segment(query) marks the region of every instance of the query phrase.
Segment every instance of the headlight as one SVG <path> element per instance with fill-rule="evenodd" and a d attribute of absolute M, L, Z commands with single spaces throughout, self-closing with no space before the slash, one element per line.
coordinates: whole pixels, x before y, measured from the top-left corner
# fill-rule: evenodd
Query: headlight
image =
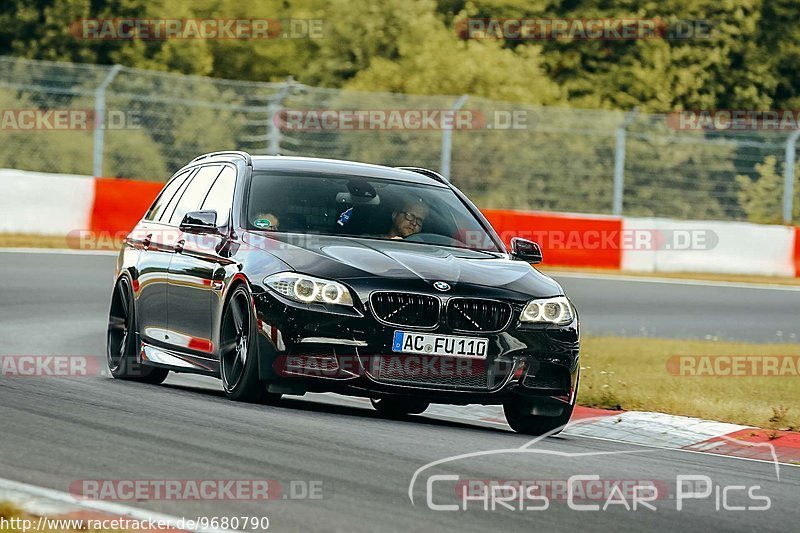
<path fill-rule="evenodd" d="M 562 296 L 552 298 L 533 300 L 526 305 L 521 314 L 520 318 L 521 322 L 536 323 L 569 324 L 573 319 L 573 310 L 567 298 Z"/>
<path fill-rule="evenodd" d="M 264 283 L 276 292 L 289 299 L 303 303 L 322 303 L 338 305 L 353 306 L 353 301 L 349 291 L 346 287 L 338 282 L 320 279 L 297 273 L 278 273 L 264 278 Z"/>

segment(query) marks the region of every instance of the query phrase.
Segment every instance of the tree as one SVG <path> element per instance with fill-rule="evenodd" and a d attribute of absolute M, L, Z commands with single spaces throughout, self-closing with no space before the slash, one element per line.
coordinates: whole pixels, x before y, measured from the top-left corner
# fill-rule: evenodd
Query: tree
<path fill-rule="evenodd" d="M 739 175 L 735 178 L 741 188 L 738 200 L 747 214 L 748 221 L 758 223 L 783 224 L 783 217 L 784 179 L 778 168 L 776 156 L 767 156 L 763 163 L 755 164 L 758 176 L 755 180 L 746 175 Z M 794 188 L 793 220 L 797 221 L 800 217 L 800 184 L 796 180 Z M 795 177 L 797 177 L 800 166 L 795 169 Z"/>

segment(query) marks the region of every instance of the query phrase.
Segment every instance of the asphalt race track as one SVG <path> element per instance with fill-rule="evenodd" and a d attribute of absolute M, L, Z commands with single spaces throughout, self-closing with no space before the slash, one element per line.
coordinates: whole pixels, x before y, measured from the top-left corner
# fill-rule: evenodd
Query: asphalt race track
<path fill-rule="evenodd" d="M 800 297 L 800 286 L 758 286 L 730 283 L 704 284 L 690 281 L 638 278 L 622 278 L 615 276 L 596 276 L 586 277 L 570 274 L 553 275 L 562 285 L 579 310 L 583 332 L 596 334 L 758 342 L 795 343 L 800 339 L 800 325 L 797 302 Z"/>
<path fill-rule="evenodd" d="M 457 417 L 417 416 L 405 421 L 380 420 L 365 402 L 326 394 L 284 399 L 278 406 L 252 406 L 226 401 L 215 379 L 172 375 L 163 386 L 151 386 L 122 382 L 103 376 L 65 378 L 0 378 L 0 477 L 64 491 L 77 480 L 94 479 L 276 479 L 287 495 L 297 486 L 297 499 L 196 501 L 156 500 L 124 503 L 180 517 L 269 516 L 271 531 L 654 531 L 785 531 L 800 522 L 800 467 L 780 466 L 778 479 L 775 464 L 678 451 L 670 451 L 573 436 L 551 438 L 514 453 L 531 439 L 478 423 L 458 422 Z M 561 281 L 580 309 L 585 330 L 596 333 L 778 341 L 796 341 L 797 291 L 658 283 L 565 277 Z M 102 355 L 113 270 L 113 256 L 0 252 L 0 351 L 2 355 Z M 608 480 L 648 480 L 661 487 L 659 498 L 633 511 L 618 503 L 603 511 L 574 510 L 563 497 L 552 496 L 545 510 L 520 510 L 517 502 L 484 511 L 482 502 L 469 502 L 469 511 L 430 510 L 427 502 L 429 474 L 458 475 L 460 480 L 502 480 L 515 479 L 565 481 L 573 475 L 597 475 Z M 677 511 L 676 476 L 708 476 L 714 487 L 709 498 L 684 501 L 682 511 Z M 432 484 L 432 503 L 457 504 L 455 480 L 439 480 Z M 769 499 L 769 510 L 731 510 L 730 506 L 764 506 L 764 499 L 753 499 L 740 490 L 723 491 L 728 486 L 744 486 Z M 492 450 L 505 452 L 458 459 L 414 473 L 431 462 L 466 453 Z M 322 486 L 320 499 L 301 499 L 303 486 Z M 542 507 L 542 502 L 524 501 L 524 507 Z"/>

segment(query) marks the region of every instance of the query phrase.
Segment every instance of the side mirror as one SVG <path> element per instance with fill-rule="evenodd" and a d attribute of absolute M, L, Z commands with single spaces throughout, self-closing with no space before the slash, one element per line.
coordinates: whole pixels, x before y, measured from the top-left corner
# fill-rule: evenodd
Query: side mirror
<path fill-rule="evenodd" d="M 204 211 L 192 211 L 185 214 L 180 225 L 180 230 L 189 233 L 217 233 L 216 219 L 217 215 L 216 211 L 210 210 Z"/>
<path fill-rule="evenodd" d="M 539 264 L 543 260 L 541 248 L 538 243 L 522 238 L 515 237 L 511 239 L 511 246 L 512 254 L 515 258 L 526 261 L 532 264 Z"/>

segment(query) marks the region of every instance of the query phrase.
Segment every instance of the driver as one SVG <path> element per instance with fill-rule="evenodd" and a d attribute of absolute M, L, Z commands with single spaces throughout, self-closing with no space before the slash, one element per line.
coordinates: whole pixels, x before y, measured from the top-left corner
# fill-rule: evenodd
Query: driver
<path fill-rule="evenodd" d="M 420 232 L 428 212 L 427 207 L 421 202 L 409 202 L 404 205 L 402 209 L 392 212 L 392 226 L 387 237 L 393 239 L 403 239 Z"/>

